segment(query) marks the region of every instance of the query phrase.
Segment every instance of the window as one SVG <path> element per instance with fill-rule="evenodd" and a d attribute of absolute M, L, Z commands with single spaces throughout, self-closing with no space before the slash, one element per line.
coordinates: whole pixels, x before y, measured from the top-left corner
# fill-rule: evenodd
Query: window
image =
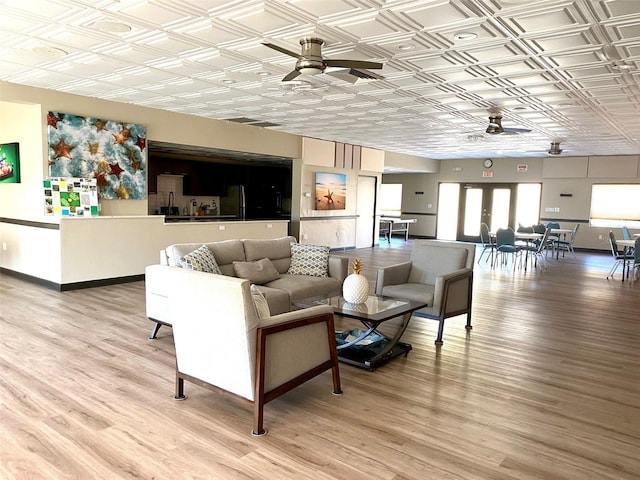
<path fill-rule="evenodd" d="M 400 217 L 401 213 L 402 195 L 402 184 L 381 184 L 381 216 L 387 216 Z"/>
<path fill-rule="evenodd" d="M 613 228 L 625 226 L 633 228 L 640 228 L 640 184 L 593 184 L 592 188 L 590 218 L 590 226 Z"/>
<path fill-rule="evenodd" d="M 530 184 L 518 184 L 517 189 L 516 218 L 516 227 L 519 225 L 530 226 L 539 223 L 540 200 L 541 192 L 541 184 L 537 183 Z"/>
<path fill-rule="evenodd" d="M 442 183 L 439 188 L 438 206 L 437 227 L 437 238 L 447 240 L 456 240 L 457 234 L 458 210 L 460 190 L 460 185 L 456 183 L 454 184 L 448 184 Z"/>

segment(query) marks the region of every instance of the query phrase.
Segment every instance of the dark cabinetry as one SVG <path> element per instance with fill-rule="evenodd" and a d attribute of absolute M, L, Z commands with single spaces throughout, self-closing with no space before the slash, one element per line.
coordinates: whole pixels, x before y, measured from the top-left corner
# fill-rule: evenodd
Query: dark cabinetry
<path fill-rule="evenodd" d="M 149 193 L 157 193 L 157 176 L 164 174 L 183 175 L 183 195 L 188 196 L 215 196 L 226 197 L 230 186 L 244 186 L 246 218 L 255 219 L 277 218 L 290 215 L 292 190 L 292 168 L 290 164 L 272 163 L 265 161 L 253 161 L 219 162 L 190 159 L 180 159 L 152 156 L 149 160 L 148 175 L 149 173 L 148 189 Z"/>
<path fill-rule="evenodd" d="M 191 162 L 190 168 L 183 180 L 183 192 L 185 195 L 200 196 L 220 196 L 225 194 L 225 185 L 226 185 L 224 172 L 217 168 L 218 165 L 205 162 Z"/>

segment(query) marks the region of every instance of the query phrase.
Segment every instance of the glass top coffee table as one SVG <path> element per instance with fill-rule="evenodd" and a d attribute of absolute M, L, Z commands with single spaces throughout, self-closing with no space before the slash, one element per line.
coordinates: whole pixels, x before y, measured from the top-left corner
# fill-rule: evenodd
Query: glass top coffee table
<path fill-rule="evenodd" d="M 329 305 L 333 307 L 334 314 L 343 317 L 359 320 L 365 328 L 336 333 L 337 348 L 340 361 L 373 371 L 378 367 L 391 359 L 401 355 L 407 355 L 412 348 L 410 344 L 399 341 L 407 327 L 412 314 L 416 310 L 426 307 L 427 303 L 381 296 L 369 296 L 365 303 L 357 304 L 346 302 L 342 296 L 317 296 L 302 299 L 292 302 L 296 307 L 306 308 L 317 305 Z M 377 331 L 378 326 L 392 319 L 399 319 L 395 333 L 390 337 Z"/>

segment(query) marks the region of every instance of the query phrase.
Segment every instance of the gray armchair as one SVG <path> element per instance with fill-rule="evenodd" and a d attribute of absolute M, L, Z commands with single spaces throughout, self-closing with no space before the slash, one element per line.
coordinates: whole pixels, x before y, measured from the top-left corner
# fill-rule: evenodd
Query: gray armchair
<path fill-rule="evenodd" d="M 471 329 L 471 311 L 473 280 L 473 269 L 476 244 L 433 240 L 415 241 L 412 250 L 411 261 L 382 268 L 377 271 L 376 294 L 400 298 L 417 300 L 427 302 L 428 306 L 415 312 L 413 315 L 440 321 L 435 345 L 441 345 L 445 319 L 467 313 L 466 329 Z"/>

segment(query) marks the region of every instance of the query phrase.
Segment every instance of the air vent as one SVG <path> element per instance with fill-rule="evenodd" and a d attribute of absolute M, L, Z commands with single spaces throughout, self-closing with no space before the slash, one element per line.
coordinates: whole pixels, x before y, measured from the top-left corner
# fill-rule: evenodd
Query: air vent
<path fill-rule="evenodd" d="M 245 117 L 238 117 L 236 118 L 230 118 L 225 120 L 232 122 L 248 125 L 256 126 L 261 127 L 278 127 L 282 125 L 266 121 L 262 121 Z"/>
<path fill-rule="evenodd" d="M 230 118 L 225 120 L 237 123 L 253 123 L 258 121 L 259 120 L 252 119 L 245 117 L 239 117 L 235 118 Z"/>

